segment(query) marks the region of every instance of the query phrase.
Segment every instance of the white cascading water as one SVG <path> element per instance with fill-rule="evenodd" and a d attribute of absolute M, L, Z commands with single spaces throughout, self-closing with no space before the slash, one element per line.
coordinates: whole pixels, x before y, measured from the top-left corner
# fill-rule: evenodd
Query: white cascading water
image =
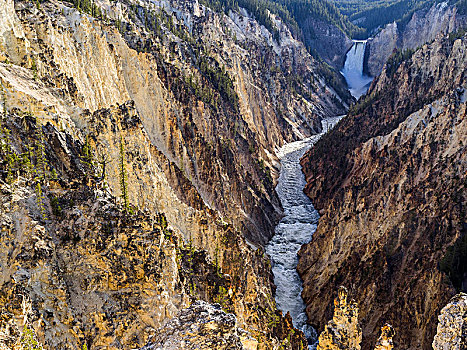
<path fill-rule="evenodd" d="M 271 259 L 275 285 L 277 286 L 275 298 L 277 307 L 285 314 L 289 311 L 295 327 L 303 331 L 311 344 L 316 342 L 316 331 L 307 324 L 307 317 L 305 311 L 305 305 L 301 297 L 302 287 L 302 281 L 296 270 L 298 259 L 297 253 L 302 245 L 310 242 L 318 224 L 319 215 L 310 200 L 303 192 L 306 182 L 300 163 L 301 158 L 320 137 L 337 123 L 344 116 L 339 116 L 323 120 L 323 132 L 306 139 L 284 145 L 277 153 L 281 163 L 281 169 L 276 190 L 284 210 L 284 216 L 275 229 L 275 234 L 267 246 L 266 251 Z M 314 344 L 309 346 L 310 350 L 314 348 Z"/>
<path fill-rule="evenodd" d="M 354 44 L 348 52 L 347 51 L 344 67 L 341 73 L 342 73 L 346 80 L 350 91 L 353 96 L 358 99 L 361 95 L 366 93 L 368 89 L 373 78 L 368 76 L 363 73 L 363 68 L 366 45 L 367 41 L 354 41 Z"/>

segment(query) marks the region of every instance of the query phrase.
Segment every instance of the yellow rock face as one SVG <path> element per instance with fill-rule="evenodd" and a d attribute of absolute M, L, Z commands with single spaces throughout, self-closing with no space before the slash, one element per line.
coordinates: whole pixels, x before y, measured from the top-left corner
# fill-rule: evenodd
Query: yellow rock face
<path fill-rule="evenodd" d="M 388 324 L 385 324 L 381 329 L 381 334 L 376 344 L 375 349 L 376 350 L 391 350 L 394 348 L 392 339 L 394 335 L 394 330 L 392 326 Z"/>
<path fill-rule="evenodd" d="M 318 350 L 342 350 L 346 349 L 351 350 L 360 350 L 360 345 L 362 338 L 362 333 L 361 328 L 358 323 L 358 308 L 356 303 L 352 300 L 348 301 L 348 292 L 345 287 L 341 287 L 338 292 L 338 296 L 334 301 L 334 314 L 332 319 L 325 327 L 324 331 L 320 334 L 319 339 Z"/>

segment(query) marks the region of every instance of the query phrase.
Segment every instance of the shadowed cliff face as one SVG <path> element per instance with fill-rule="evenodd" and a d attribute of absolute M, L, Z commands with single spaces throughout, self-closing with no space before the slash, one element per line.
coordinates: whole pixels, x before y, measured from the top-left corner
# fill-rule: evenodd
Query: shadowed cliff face
<path fill-rule="evenodd" d="M 457 39 L 441 39 L 422 47 L 404 61 L 392 60 L 371 87 L 368 96 L 353 108 L 347 116 L 301 160 L 307 179 L 306 191 L 322 215 L 312 242 L 301 249 L 298 269 L 304 281 L 303 295 L 311 323 L 322 329 L 324 320 L 330 318 L 330 306 L 334 292 L 340 284 L 348 287 L 359 306 L 361 323 L 363 327 L 363 349 L 369 349 L 371 344 L 375 344 L 379 328 L 387 321 L 395 328 L 394 345 L 412 349 L 429 349 L 435 333 L 436 319 L 442 305 L 446 303 L 460 285 L 453 277 L 466 272 L 457 270 L 464 258 L 454 247 L 461 246 L 466 228 L 465 210 L 466 202 L 465 174 L 467 154 L 466 145 L 466 58 L 467 36 Z"/>
<path fill-rule="evenodd" d="M 338 28 L 335 26 L 313 18 L 308 18 L 302 22 L 302 29 L 304 33 L 304 41 L 314 50 L 328 63 L 337 69 L 341 69 L 343 67 L 345 59 L 345 55 L 352 45 L 352 41 Z"/>

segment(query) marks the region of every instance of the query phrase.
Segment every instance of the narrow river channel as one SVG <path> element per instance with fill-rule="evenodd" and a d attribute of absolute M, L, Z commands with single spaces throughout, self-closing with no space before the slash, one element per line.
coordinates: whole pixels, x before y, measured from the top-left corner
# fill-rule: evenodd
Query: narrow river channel
<path fill-rule="evenodd" d="M 309 198 L 302 192 L 306 183 L 300 164 L 300 159 L 320 137 L 337 123 L 344 116 L 339 116 L 323 120 L 323 133 L 311 137 L 303 140 L 286 144 L 277 152 L 281 165 L 280 175 L 276 189 L 284 210 L 284 217 L 276 227 L 274 236 L 269 243 L 266 250 L 272 261 L 272 269 L 274 276 L 274 282 L 277 287 L 275 299 L 278 307 L 284 314 L 290 312 L 295 327 L 302 330 L 311 343 L 316 341 L 316 333 L 312 327 L 308 325 L 304 302 L 301 297 L 302 287 L 302 282 L 296 270 L 298 260 L 297 253 L 302 245 L 310 242 L 318 224 L 319 215 Z"/>

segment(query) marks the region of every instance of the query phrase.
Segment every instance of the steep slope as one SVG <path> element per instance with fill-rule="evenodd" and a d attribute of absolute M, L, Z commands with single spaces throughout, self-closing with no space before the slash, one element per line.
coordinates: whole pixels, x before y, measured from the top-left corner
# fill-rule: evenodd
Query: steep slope
<path fill-rule="evenodd" d="M 393 344 L 411 349 L 429 349 L 435 333 L 436 318 L 441 308 L 462 284 L 459 280 L 465 272 L 465 253 L 460 249 L 466 233 L 466 139 L 467 35 L 460 38 L 442 38 L 422 47 L 409 57 L 400 57 L 389 62 L 380 77 L 373 83 L 368 96 L 357 104 L 345 118 L 301 160 L 307 179 L 306 191 L 322 215 L 312 242 L 301 249 L 298 269 L 304 281 L 303 295 L 311 323 L 322 330 L 324 321 L 330 316 L 330 304 L 335 290 L 341 285 L 346 286 L 359 305 L 363 332 L 363 350 L 375 343 L 379 328 L 386 322 L 393 324 L 396 334 Z"/>
<path fill-rule="evenodd" d="M 199 191 L 204 201 L 240 226 L 251 240 L 264 243 L 271 234 L 273 223 L 278 214 L 278 202 L 272 191 L 272 183 L 265 171 L 274 162 L 273 149 L 284 142 L 319 130 L 321 114 L 339 112 L 334 94 L 324 86 L 324 80 L 314 73 L 313 61 L 301 43 L 293 39 L 286 27 L 282 27 L 283 45 L 279 46 L 273 41 L 272 35 L 248 17 L 232 14 L 232 18 L 211 11 L 194 3 L 169 4 L 161 3 L 156 10 L 124 3 L 113 4 L 113 12 L 121 11 L 116 22 L 123 36 L 105 22 L 96 20 L 53 2 L 44 2 L 41 10 L 24 3 L 17 3 L 26 38 L 34 57 L 15 61 L 9 56 L 9 62 L 35 67 L 38 79 L 47 79 L 49 84 L 63 84 L 59 80 L 65 77 L 72 82 L 74 105 L 92 110 L 133 100 L 153 144 L 181 169 Z M 277 67 L 264 76 L 264 67 Z M 328 93 L 314 94 L 322 88 L 327 89 Z M 220 181 L 220 173 L 231 181 Z M 249 66 L 241 62 L 253 62 Z"/>
<path fill-rule="evenodd" d="M 342 15 L 336 7 L 331 2 L 320 0 L 276 0 L 288 9 L 300 28 L 304 42 L 310 50 L 321 57 L 325 61 L 339 70 L 344 64 L 345 54 L 352 44 L 349 38 L 355 32 L 359 29 L 349 21 L 347 17 Z"/>
<path fill-rule="evenodd" d="M 133 348 L 143 346 L 156 329 L 161 327 L 181 309 L 198 299 L 220 303 L 224 309 L 236 313 L 239 324 L 259 339 L 260 347 L 275 347 L 289 335 L 290 325 L 275 311 L 268 263 L 261 254 L 250 249 L 239 232 L 227 224 L 213 211 L 196 209 L 181 202 L 169 185 L 166 175 L 176 166 L 165 159 L 165 171 L 157 166 L 156 159 L 164 156 L 153 150 L 131 103 L 114 108 L 95 111 L 88 123 L 99 131 L 99 137 L 88 136 L 83 144 L 79 139 L 80 131 L 68 124 L 67 131 L 59 131 L 66 121 L 60 117 L 43 125 L 29 114 L 10 114 L 2 120 L 2 160 L 1 199 L 2 203 L 1 288 L 2 321 L 1 326 L 2 346 L 12 347 L 18 340 L 24 325 L 32 329 L 46 349 L 67 346 L 75 350 L 82 347 Z M 164 211 L 141 210 L 112 195 L 114 183 L 123 182 L 128 194 L 133 193 L 135 179 L 143 180 L 145 175 L 152 194 L 162 197 L 159 203 L 169 205 Z M 193 197 L 192 201 L 202 208 L 197 191 L 177 172 L 174 176 Z M 180 225 L 169 227 L 170 222 L 178 220 Z M 297 333 L 294 337 L 299 343 L 301 334 Z M 124 170 L 113 170 L 114 165 Z M 105 154 L 98 146 L 106 148 Z"/>
<path fill-rule="evenodd" d="M 276 158 L 273 151 L 284 143 L 321 130 L 321 116 L 342 112 L 343 106 L 303 44 L 292 37 L 289 29 L 277 15 L 272 17 L 281 40 L 244 11 L 222 14 L 195 2 L 69 2 L 51 1 L 37 2 L 2 0 L 0 6 L 1 159 L 0 170 L 2 239 L 0 253 L 1 345 L 10 348 L 20 341 L 24 324 L 31 329 L 45 348 L 95 348 L 136 348 L 145 345 L 149 336 L 197 299 L 221 304 L 258 343 L 260 349 L 299 348 L 306 342 L 302 333 L 292 329 L 291 322 L 276 310 L 270 266 L 262 245 L 270 237 L 282 211 L 274 188 Z"/>
<path fill-rule="evenodd" d="M 456 7 L 445 2 L 440 3 L 436 3 L 431 6 L 427 6 L 414 12 L 403 22 L 395 22 L 388 24 L 373 38 L 368 41 L 367 60 L 365 63 L 365 67 L 368 73 L 373 76 L 379 75 L 382 70 L 384 65 L 391 54 L 397 49 L 415 49 L 427 42 L 434 40 L 437 35 L 445 35 L 467 26 L 467 16 Z"/>
<path fill-rule="evenodd" d="M 338 69 L 342 66 L 345 53 L 351 45 L 350 37 L 361 29 L 350 22 L 348 18 L 340 13 L 336 6 L 326 0 L 242 0 L 238 1 L 224 0 L 204 0 L 204 3 L 213 8 L 222 10 L 226 13 L 235 12 L 242 8 L 254 17 L 272 33 L 275 39 L 279 39 L 279 31 L 271 18 L 271 14 L 280 16 L 282 20 L 290 29 L 294 38 L 301 40 L 314 56 L 318 56 L 328 64 Z M 333 74 L 334 78 L 338 80 L 338 74 Z"/>

